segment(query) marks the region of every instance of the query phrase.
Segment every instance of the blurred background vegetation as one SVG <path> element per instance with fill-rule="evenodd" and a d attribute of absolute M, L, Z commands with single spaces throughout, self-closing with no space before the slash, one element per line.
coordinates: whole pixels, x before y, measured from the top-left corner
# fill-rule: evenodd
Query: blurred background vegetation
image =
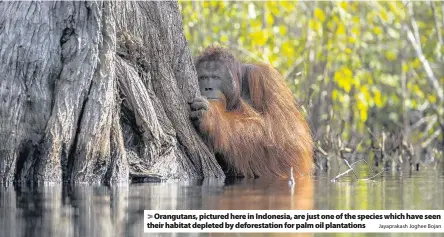
<path fill-rule="evenodd" d="M 280 71 L 289 84 L 307 116 L 312 129 L 316 147 L 316 163 L 319 170 L 327 170 L 335 162 L 339 163 L 345 159 L 351 162 L 364 159 L 377 166 L 395 170 L 405 167 L 412 169 L 435 168 L 443 161 L 444 137 L 444 98 L 443 94 L 444 76 L 444 2 L 395 1 L 391 2 L 316 2 L 312 1 L 260 2 L 207 1 L 201 2 L 179 1 L 183 18 L 184 30 L 193 54 L 197 55 L 203 48 L 212 45 L 220 45 L 228 48 L 243 61 L 262 61 L 270 64 Z"/>

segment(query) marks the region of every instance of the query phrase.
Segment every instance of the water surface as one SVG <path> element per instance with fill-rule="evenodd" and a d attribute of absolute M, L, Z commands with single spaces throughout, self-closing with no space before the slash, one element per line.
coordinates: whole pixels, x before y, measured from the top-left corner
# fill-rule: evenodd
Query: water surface
<path fill-rule="evenodd" d="M 341 178 L 335 182 L 330 181 L 337 174 L 323 174 L 316 177 L 298 180 L 294 188 L 289 187 L 287 180 L 267 180 L 263 179 L 247 180 L 202 180 L 160 183 L 133 184 L 127 187 L 87 186 L 66 186 L 56 185 L 34 186 L 20 185 L 0 186 L 0 236 L 72 236 L 76 237 L 91 236 L 327 236 L 381 236 L 381 234 L 224 234 L 182 234 L 172 235 L 168 234 L 156 235 L 143 233 L 143 221 L 142 217 L 144 209 L 177 209 L 181 210 L 192 209 L 269 209 L 280 210 L 299 209 L 303 210 L 318 209 L 338 209 L 343 210 L 354 209 L 367 210 L 402 209 L 423 210 L 444 209 L 444 175 L 436 170 L 424 170 L 417 172 L 386 172 L 372 180 L 357 180 L 351 175 Z M 419 236 L 416 234 L 387 234 L 384 236 Z M 360 179 L 371 175 L 360 171 Z M 428 236 L 442 236 L 442 234 L 428 234 Z"/>

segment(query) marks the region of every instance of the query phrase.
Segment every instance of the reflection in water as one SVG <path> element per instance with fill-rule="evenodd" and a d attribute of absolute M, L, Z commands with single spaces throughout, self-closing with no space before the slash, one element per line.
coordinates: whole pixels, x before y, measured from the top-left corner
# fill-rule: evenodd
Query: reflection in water
<path fill-rule="evenodd" d="M 209 195 L 205 203 L 204 209 L 240 210 L 289 210 L 293 209 L 300 210 L 311 210 L 313 207 L 313 192 L 314 190 L 312 178 L 302 178 L 300 179 L 296 179 L 296 184 L 291 188 L 286 180 L 263 180 L 259 179 L 253 180 L 234 180 L 227 185 L 219 195 Z"/>
<path fill-rule="evenodd" d="M 86 186 L 0 186 L 0 236 L 147 236 L 301 236 L 294 234 L 169 234 L 156 235 L 143 233 L 143 209 L 177 209 L 181 210 L 192 209 L 270 209 L 279 210 L 300 209 L 304 210 L 317 209 L 444 209 L 444 177 L 433 171 L 405 175 L 399 172 L 394 176 L 387 175 L 371 181 L 362 181 L 356 182 L 345 179 L 332 183 L 329 178 L 301 179 L 297 180 L 293 191 L 288 185 L 287 180 L 212 180 L 165 183 L 133 184 L 128 187 Z M 328 234 L 330 236 L 381 236 L 381 234 Z M 327 234 L 316 234 L 315 236 L 326 236 Z M 392 234 L 388 236 L 401 236 L 401 234 Z M 311 233 L 302 236 L 313 236 Z"/>
<path fill-rule="evenodd" d="M 295 185 L 290 187 L 287 180 L 233 180 L 233 183 L 225 188 L 221 194 L 214 196 L 212 195 L 208 197 L 208 205 L 205 209 L 243 210 L 313 210 L 313 196 L 314 186 L 312 177 L 295 179 Z M 212 237 L 246 236 L 250 237 L 275 236 L 280 236 L 284 237 L 291 236 L 303 237 L 308 236 L 312 236 L 312 234 L 296 233 L 254 233 L 248 234 L 244 233 L 235 235 L 231 233 L 222 234 L 217 233 L 208 235 Z"/>

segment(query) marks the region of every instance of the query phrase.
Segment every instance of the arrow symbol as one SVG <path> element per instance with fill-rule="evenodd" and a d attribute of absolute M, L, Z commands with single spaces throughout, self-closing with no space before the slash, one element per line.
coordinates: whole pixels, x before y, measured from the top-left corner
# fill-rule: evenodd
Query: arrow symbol
<path fill-rule="evenodd" d="M 153 216 L 154 215 L 148 214 L 147 217 L 149 219 L 151 219 Z"/>

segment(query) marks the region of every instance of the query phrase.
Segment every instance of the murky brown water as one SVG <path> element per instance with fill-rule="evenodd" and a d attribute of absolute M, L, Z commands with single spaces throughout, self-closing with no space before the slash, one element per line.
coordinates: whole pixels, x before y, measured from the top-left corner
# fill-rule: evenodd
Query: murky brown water
<path fill-rule="evenodd" d="M 0 236 L 104 236 L 328 236 L 381 236 L 381 234 L 251 234 L 191 234 L 164 235 L 143 234 L 143 209 L 298 209 L 414 209 L 444 209 L 444 174 L 435 170 L 425 170 L 418 172 L 387 172 L 371 181 L 355 181 L 350 175 L 334 183 L 329 180 L 336 175 L 321 175 L 312 179 L 298 180 L 293 190 L 288 185 L 287 180 L 212 180 L 166 183 L 135 184 L 125 187 L 87 186 L 63 187 L 59 185 L 31 187 L 27 186 L 0 186 Z M 416 234 L 388 234 L 384 236 L 419 236 Z M 367 176 L 365 171 L 360 173 L 361 179 Z M 443 234 L 427 235 L 422 236 L 443 236 Z"/>

